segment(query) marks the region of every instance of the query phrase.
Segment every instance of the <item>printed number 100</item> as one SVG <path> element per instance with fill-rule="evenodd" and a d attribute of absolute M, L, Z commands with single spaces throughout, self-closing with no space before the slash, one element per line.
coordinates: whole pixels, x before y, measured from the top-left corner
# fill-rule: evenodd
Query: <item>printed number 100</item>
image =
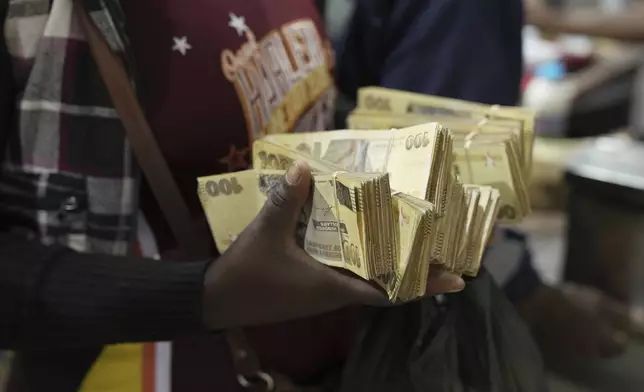
<path fill-rule="evenodd" d="M 220 180 L 216 181 L 207 181 L 205 185 L 206 192 L 212 197 L 216 197 L 220 195 L 225 195 L 238 194 L 242 192 L 243 188 L 238 182 L 237 177 L 233 177 L 229 178 L 224 178 Z"/>

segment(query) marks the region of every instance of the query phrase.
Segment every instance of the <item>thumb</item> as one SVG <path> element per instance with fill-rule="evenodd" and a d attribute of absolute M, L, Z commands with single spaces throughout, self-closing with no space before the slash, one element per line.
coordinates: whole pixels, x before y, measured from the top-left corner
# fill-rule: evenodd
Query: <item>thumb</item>
<path fill-rule="evenodd" d="M 465 287 L 465 283 L 460 276 L 440 268 L 430 269 L 425 294 L 424 296 L 433 296 L 438 294 L 453 293 L 462 291 Z"/>
<path fill-rule="evenodd" d="M 303 160 L 296 160 L 290 167 L 283 178 L 278 182 L 269 190 L 267 199 L 260 213 L 260 219 L 263 224 L 266 224 L 273 230 L 287 231 L 291 236 L 302 210 L 309 196 L 311 185 L 311 171 L 307 162 Z"/>

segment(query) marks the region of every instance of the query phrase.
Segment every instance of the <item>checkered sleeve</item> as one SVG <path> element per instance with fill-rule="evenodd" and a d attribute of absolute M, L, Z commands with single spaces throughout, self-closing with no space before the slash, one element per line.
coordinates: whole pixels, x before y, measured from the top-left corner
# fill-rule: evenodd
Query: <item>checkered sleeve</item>
<path fill-rule="evenodd" d="M 4 27 L 4 39 L 10 59 L 17 99 L 10 101 L 11 117 L 0 163 L 0 223 L 14 231 L 21 230 L 46 245 L 55 244 L 67 246 L 77 251 L 124 255 L 129 253 L 136 229 L 139 170 L 119 119 L 106 90 L 76 16 L 73 0 L 10 0 Z M 98 28 L 117 53 L 124 53 L 123 40 L 118 32 L 122 22 L 106 6 L 116 7 L 115 1 L 85 0 L 85 4 Z"/>

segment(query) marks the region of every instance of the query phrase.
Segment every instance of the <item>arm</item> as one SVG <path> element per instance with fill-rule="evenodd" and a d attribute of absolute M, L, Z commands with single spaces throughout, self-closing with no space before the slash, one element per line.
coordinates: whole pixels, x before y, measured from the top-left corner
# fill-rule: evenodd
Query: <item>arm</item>
<path fill-rule="evenodd" d="M 198 332 L 202 329 L 202 296 L 207 262 L 189 263 L 176 263 L 108 256 L 79 254 L 63 247 L 47 247 L 2 234 L 0 238 L 0 348 L 16 349 L 33 347 L 40 348 L 67 347 L 71 345 L 88 346 L 124 342 L 169 340 L 183 334 Z"/>
<path fill-rule="evenodd" d="M 633 6 L 626 10 L 615 14 L 608 14 L 595 10 L 578 10 L 562 13 L 557 13 L 544 5 L 542 0 L 526 0 L 526 14 L 527 22 L 547 31 L 558 33 L 586 35 L 626 41 L 644 41 L 644 8 L 640 6 Z"/>

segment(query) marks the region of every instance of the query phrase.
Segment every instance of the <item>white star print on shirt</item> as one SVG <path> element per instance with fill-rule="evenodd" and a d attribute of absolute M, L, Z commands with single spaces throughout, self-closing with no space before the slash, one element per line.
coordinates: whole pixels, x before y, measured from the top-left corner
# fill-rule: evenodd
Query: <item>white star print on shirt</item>
<path fill-rule="evenodd" d="M 188 50 L 192 49 L 192 47 L 187 41 L 187 37 L 183 36 L 184 37 L 173 37 L 174 45 L 172 49 L 173 51 L 177 51 L 181 53 L 184 57 L 185 56 Z"/>
<path fill-rule="evenodd" d="M 242 36 L 248 28 L 245 22 L 245 18 L 242 16 L 238 16 L 230 12 L 229 16 L 230 20 L 229 21 L 228 26 L 234 28 L 239 36 Z"/>

